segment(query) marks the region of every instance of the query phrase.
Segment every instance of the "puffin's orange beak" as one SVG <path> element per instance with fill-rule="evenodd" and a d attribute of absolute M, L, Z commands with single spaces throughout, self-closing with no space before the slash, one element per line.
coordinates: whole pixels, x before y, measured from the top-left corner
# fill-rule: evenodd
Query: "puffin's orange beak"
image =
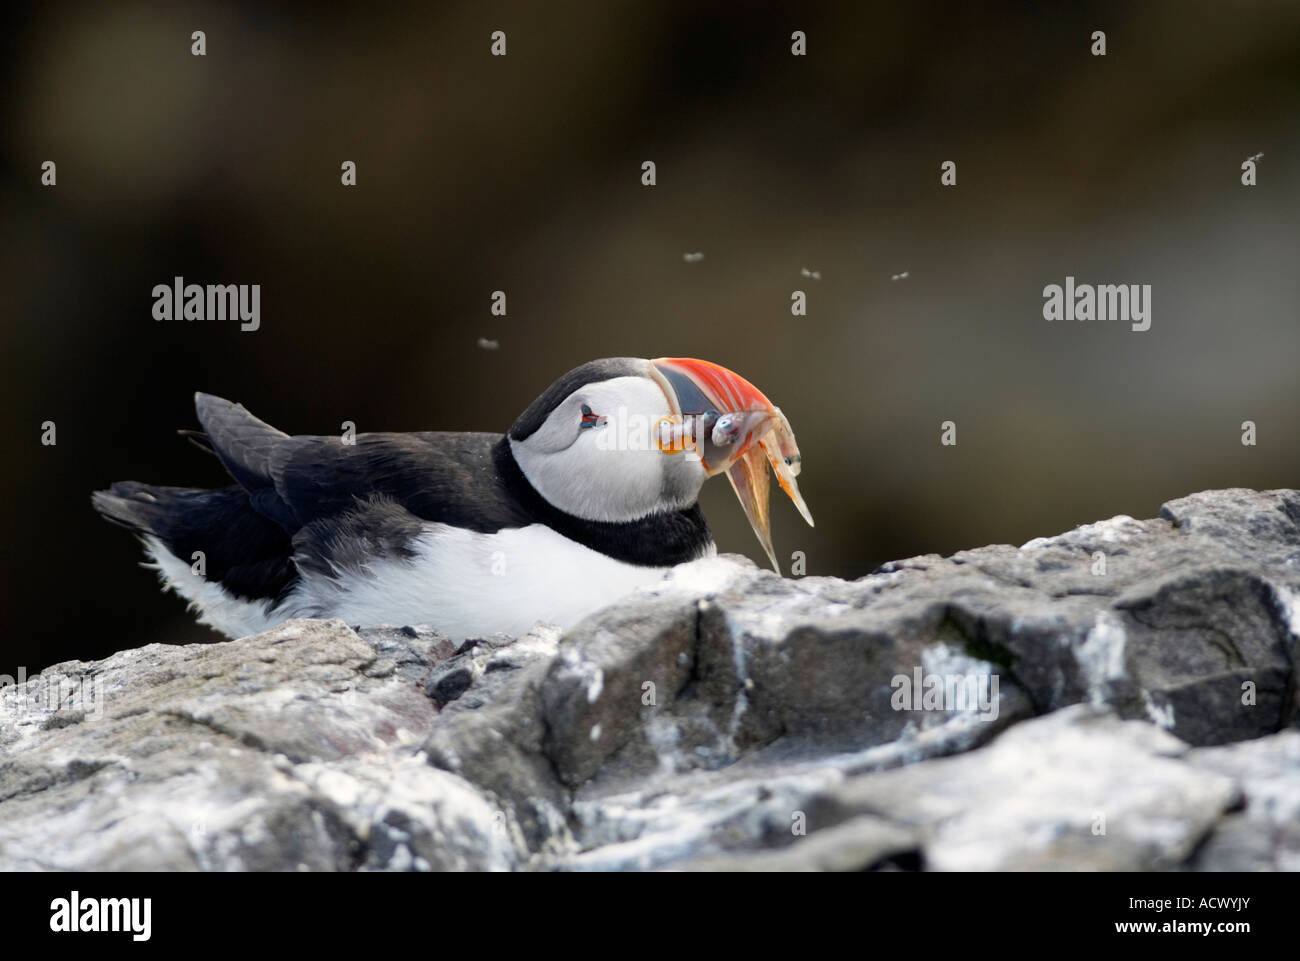
<path fill-rule="evenodd" d="M 725 471 L 756 534 L 776 571 L 780 572 L 770 535 L 768 464 L 776 474 L 779 484 L 811 527 L 814 521 L 800 494 L 795 478 L 800 469 L 800 456 L 790 425 L 782 413 L 753 385 L 730 370 L 708 361 L 688 358 L 658 358 L 650 364 L 673 408 L 674 418 L 660 425 L 657 440 L 664 453 L 699 457 L 709 476 Z"/>

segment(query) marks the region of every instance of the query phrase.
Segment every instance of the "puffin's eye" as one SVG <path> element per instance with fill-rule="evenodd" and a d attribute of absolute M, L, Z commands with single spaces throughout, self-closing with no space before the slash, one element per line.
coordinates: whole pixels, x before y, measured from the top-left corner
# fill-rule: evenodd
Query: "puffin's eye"
<path fill-rule="evenodd" d="M 582 415 L 580 423 L 580 429 L 594 428 L 603 425 L 606 421 L 605 417 L 594 414 L 591 408 L 586 404 L 582 404 L 581 409 Z"/>

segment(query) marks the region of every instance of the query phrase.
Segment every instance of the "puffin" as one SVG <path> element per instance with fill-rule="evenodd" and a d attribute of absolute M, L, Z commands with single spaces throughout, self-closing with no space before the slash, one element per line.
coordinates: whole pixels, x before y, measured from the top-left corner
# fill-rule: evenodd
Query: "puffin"
<path fill-rule="evenodd" d="M 496 634 L 522 636 L 539 621 L 565 629 L 641 586 L 652 585 L 677 565 L 717 554 L 716 545 L 696 499 L 706 479 L 725 472 L 774 569 L 780 573 L 769 532 L 769 468 L 808 524 L 814 523 L 795 481 L 802 462 L 790 423 L 759 389 L 724 366 L 693 358 L 607 358 L 584 363 L 560 377 L 531 402 L 505 434 L 474 432 L 361 433 L 348 436 L 290 436 L 257 418 L 241 405 L 204 392 L 194 395 L 200 431 L 180 431 L 217 457 L 234 484 L 211 490 L 120 481 L 92 494 L 93 507 L 106 519 L 136 534 L 165 588 L 184 598 L 201 622 L 232 638 L 263 632 L 291 618 L 340 618 L 353 625 L 428 625 L 457 640 Z"/>

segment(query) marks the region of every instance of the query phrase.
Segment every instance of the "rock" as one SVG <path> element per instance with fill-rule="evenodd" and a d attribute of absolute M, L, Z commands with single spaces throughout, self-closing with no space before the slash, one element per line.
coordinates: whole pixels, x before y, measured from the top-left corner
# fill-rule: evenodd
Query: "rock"
<path fill-rule="evenodd" d="M 1199 870 L 1250 871 L 1300 871 L 1300 731 L 1287 730 L 1272 736 L 1226 746 L 1196 749 L 1188 754 L 1188 761 L 1195 767 L 1232 777 L 1243 793 L 1244 809 L 1223 819 L 1212 837 L 1197 853 L 1192 865 Z"/>
<path fill-rule="evenodd" d="M 931 870 L 1152 870 L 1173 868 L 1184 862 L 1239 795 L 1233 779 L 1182 763 L 1188 746 L 1150 723 L 1118 720 L 1108 709 L 1079 704 L 1015 726 L 989 745 L 969 753 L 854 778 L 809 801 L 825 818 L 869 812 L 921 830 L 924 865 Z"/>
<path fill-rule="evenodd" d="M 375 678 L 396 674 L 408 681 L 418 682 L 428 677 L 431 666 L 449 660 L 455 653 L 455 646 L 449 638 L 425 626 L 396 628 L 388 625 L 367 628 L 357 628 L 356 633 L 374 649 L 378 659 L 364 672 L 370 677 Z"/>
<path fill-rule="evenodd" d="M 767 871 L 771 872 L 818 871 L 859 871 L 897 867 L 902 863 L 911 871 L 920 866 L 912 855 L 918 846 L 916 833 L 892 822 L 870 815 L 861 815 L 817 832 L 811 837 L 787 846 L 740 854 L 711 856 L 688 862 L 688 868 L 697 871 Z"/>
<path fill-rule="evenodd" d="M 295 621 L 238 642 L 126 650 L 102 662 L 54 665 L 41 678 L 69 680 L 0 690 L 0 869 L 667 870 L 1296 870 L 1300 864 L 1300 725 L 1294 664 L 1300 651 L 1300 493 L 1232 490 L 1200 493 L 1166 504 L 1157 519 L 1111 518 L 1052 538 L 899 561 L 853 583 L 826 577 L 787 580 L 728 555 L 687 565 L 561 634 L 540 624 L 522 638 L 476 638 L 457 647 L 429 626 L 350 628 L 338 621 Z"/>
<path fill-rule="evenodd" d="M 469 638 L 428 676 L 425 690 L 440 708 L 458 699 L 472 686 L 478 684 L 476 695 L 467 701 L 469 707 L 481 707 L 488 692 L 501 686 L 485 675 L 517 670 L 539 657 L 555 655 L 558 632 L 539 624 L 531 633 L 517 640 L 499 635 L 491 638 Z"/>
<path fill-rule="evenodd" d="M 567 831 L 568 795 L 556 777 L 553 764 L 543 748 L 542 691 L 547 673 L 558 653 L 559 632 L 539 627 L 512 645 L 482 643 L 463 647 L 476 678 L 476 697 L 463 697 L 445 706 L 423 747 L 431 765 L 454 774 L 469 773 L 475 785 L 507 814 L 501 820 L 502 827 L 521 848 L 531 854 L 572 845 Z"/>
<path fill-rule="evenodd" d="M 41 677 L 78 678 L 95 692 L 93 709 L 65 722 L 60 702 L 21 702 L 15 687 L 3 691 L 0 733 L 0 868 L 75 870 L 346 870 L 358 868 L 508 868 L 518 861 L 496 811 L 468 782 L 428 766 L 418 754 L 419 742 L 437 716 L 436 707 L 403 672 L 427 672 L 438 641 L 393 644 L 391 635 L 359 637 L 340 621 L 291 621 L 267 633 L 227 643 L 178 647 L 156 645 L 125 651 L 97 664 L 67 663 L 48 668 Z M 386 657 L 394 669 L 369 676 Z"/>
<path fill-rule="evenodd" d="M 473 674 L 469 668 L 457 665 L 448 668 L 430 679 L 427 689 L 430 696 L 440 707 L 459 698 L 470 686 L 473 680 Z"/>

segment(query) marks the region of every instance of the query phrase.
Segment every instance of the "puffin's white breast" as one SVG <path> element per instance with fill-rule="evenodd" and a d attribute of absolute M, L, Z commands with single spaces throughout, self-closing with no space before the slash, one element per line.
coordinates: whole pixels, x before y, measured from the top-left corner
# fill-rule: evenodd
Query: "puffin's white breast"
<path fill-rule="evenodd" d="M 336 579 L 309 574 L 275 614 L 341 617 L 350 624 L 427 624 L 457 639 L 495 633 L 522 635 L 539 620 L 566 628 L 640 586 L 658 582 L 670 568 L 640 566 L 619 561 L 583 546 L 540 524 L 486 534 L 433 523 L 412 544 L 415 558 L 375 558 L 364 571 L 342 571 Z M 717 553 L 711 543 L 707 555 Z"/>
<path fill-rule="evenodd" d="M 566 628 L 637 588 L 659 581 L 670 568 L 638 566 L 619 561 L 577 543 L 540 524 L 485 534 L 441 524 L 431 524 L 410 544 L 415 557 L 373 557 L 360 568 L 340 569 L 334 578 L 306 571 L 292 593 L 278 606 L 235 598 L 219 584 L 194 575 L 188 564 L 175 557 L 155 538 L 147 538 L 146 547 L 165 585 L 188 600 L 201 621 L 235 638 L 263 631 L 293 617 L 339 617 L 351 625 L 428 625 L 456 639 L 501 633 L 519 637 L 539 621 Z M 711 541 L 703 557 L 717 554 Z"/>

